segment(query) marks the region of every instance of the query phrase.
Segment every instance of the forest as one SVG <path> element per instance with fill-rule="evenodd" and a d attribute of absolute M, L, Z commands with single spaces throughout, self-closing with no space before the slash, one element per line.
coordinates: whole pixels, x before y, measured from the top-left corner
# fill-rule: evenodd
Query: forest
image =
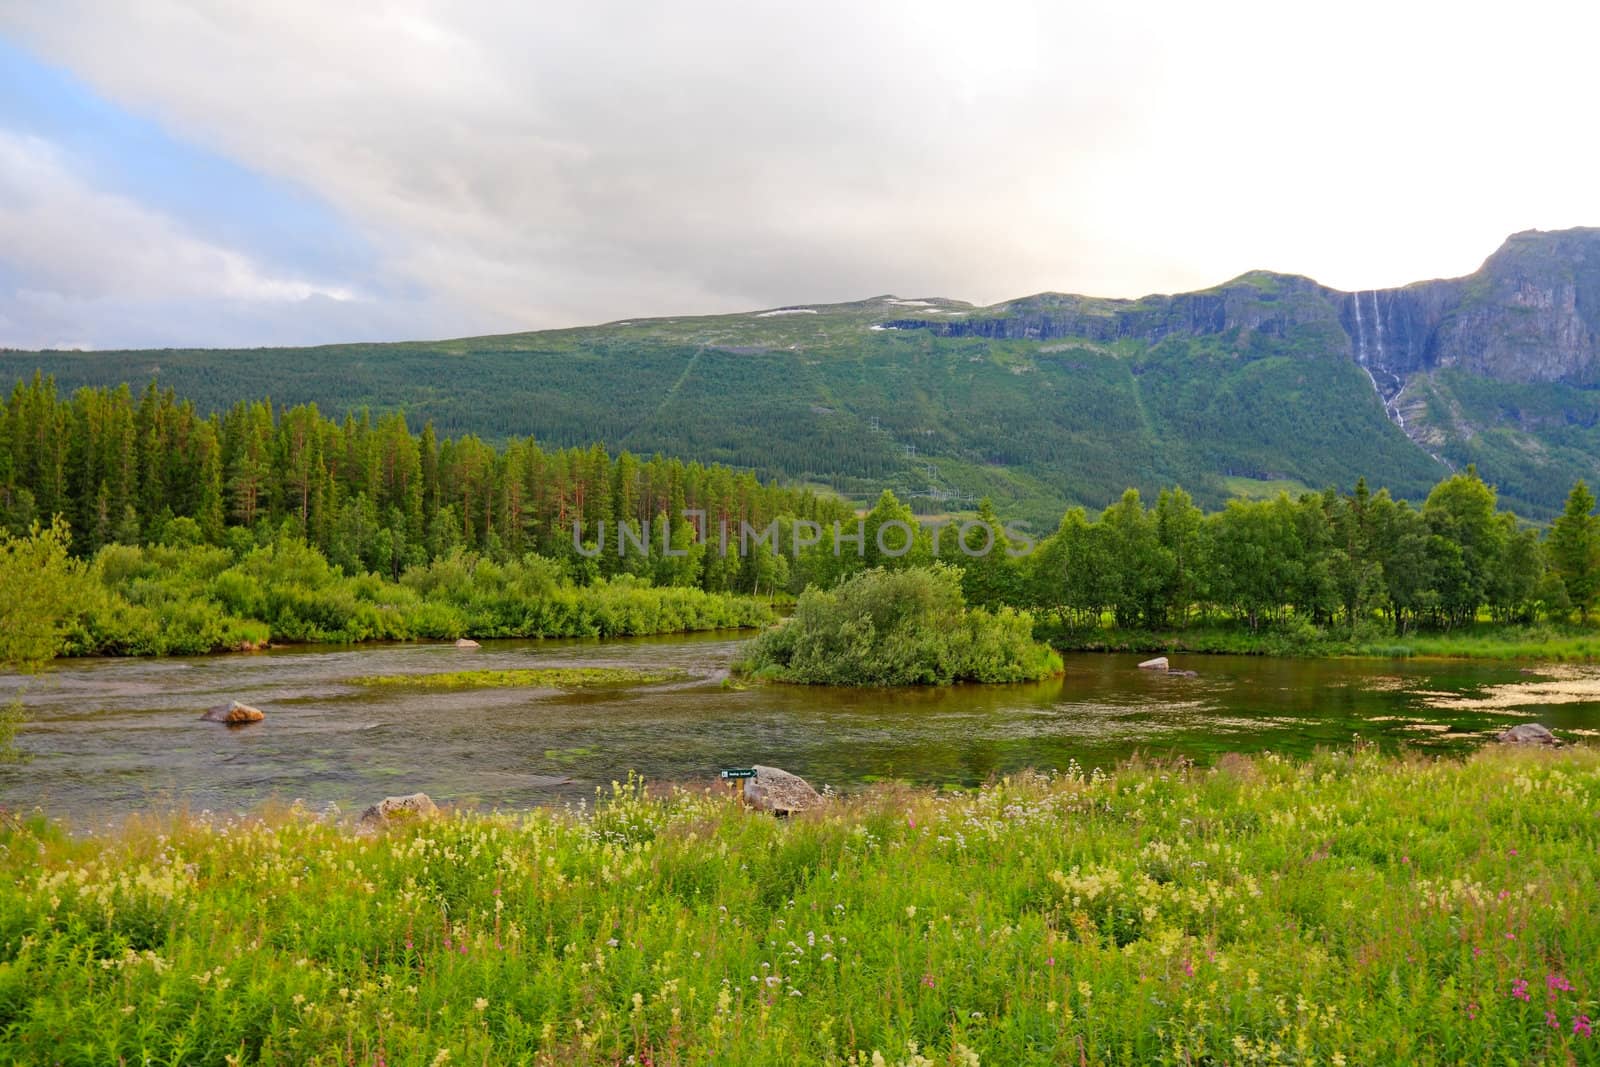
<path fill-rule="evenodd" d="M 19 381 L 0 410 L 0 524 L 16 538 L 39 526 L 55 537 L 117 603 L 63 638 L 62 651 L 158 652 L 237 647 L 262 641 L 638 632 L 759 622 L 766 609 L 661 603 L 663 589 L 789 600 L 813 586 L 827 591 L 857 572 L 947 563 L 959 568 L 962 597 L 974 609 L 1028 609 L 1041 636 L 1222 626 L 1248 633 L 1456 631 L 1486 617 L 1500 623 L 1587 621 L 1600 590 L 1600 530 L 1587 486 L 1574 485 L 1564 514 L 1545 528 L 1518 519 L 1471 467 L 1438 483 L 1418 505 L 1365 485 L 1229 503 L 1207 514 L 1179 487 L 1163 490 L 1149 503 L 1133 488 L 1097 515 L 1075 507 L 1035 543 L 985 503 L 953 524 L 917 515 L 887 489 L 864 515 L 828 492 L 767 482 L 730 467 L 586 448 L 547 449 L 525 438 L 494 447 L 472 435 L 440 438 L 428 423 L 413 431 L 402 414 L 325 416 L 313 404 L 279 408 L 264 399 L 207 416 L 169 390 L 83 387 L 64 397 L 48 377 Z M 608 598 L 647 598 L 649 619 L 620 622 L 594 606 L 601 589 Z M 776 530 L 776 550 L 739 551 L 737 532 L 724 551 L 717 530 Z M 584 607 L 557 621 L 509 605 L 552 604 L 558 595 Z M 649 537 L 653 551 L 617 552 Z M 822 534 L 806 547 L 800 525 Z"/>

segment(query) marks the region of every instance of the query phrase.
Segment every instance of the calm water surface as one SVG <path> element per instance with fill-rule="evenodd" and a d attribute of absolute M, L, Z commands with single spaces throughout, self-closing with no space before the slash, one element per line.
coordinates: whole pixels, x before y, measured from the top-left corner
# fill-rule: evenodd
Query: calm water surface
<path fill-rule="evenodd" d="M 918 691 L 829 690 L 776 686 L 728 688 L 722 682 L 741 641 L 716 635 L 607 642 L 493 642 L 474 652 L 433 645 L 290 650 L 196 659 L 74 661 L 40 678 L 0 677 L 0 701 L 20 690 L 32 721 L 19 737 L 30 761 L 0 768 L 0 806 L 42 809 L 83 826 L 151 806 L 237 811 L 269 799 L 358 808 L 389 794 L 418 791 L 458 804 L 516 807 L 574 799 L 635 769 L 654 780 L 697 781 L 714 777 L 718 768 L 759 762 L 778 765 L 842 790 L 883 779 L 969 785 L 1014 769 L 1108 766 L 1134 753 L 1207 759 L 1226 751 L 1306 752 L 1320 745 L 1347 745 L 1355 733 L 1393 747 L 1463 748 L 1480 743 L 1483 733 L 1529 718 L 1580 734 L 1600 727 L 1600 670 L 1444 661 L 1308 660 L 1213 656 L 1174 657 L 1174 665 L 1200 671 L 1193 679 L 1138 672 L 1136 655 L 1069 655 L 1065 677 L 1045 684 Z M 348 679 L 363 675 L 578 665 L 682 668 L 690 679 L 663 685 L 569 693 L 526 689 L 429 692 L 355 687 Z M 232 698 L 260 706 L 267 721 L 238 729 L 196 721 L 203 710 Z"/>

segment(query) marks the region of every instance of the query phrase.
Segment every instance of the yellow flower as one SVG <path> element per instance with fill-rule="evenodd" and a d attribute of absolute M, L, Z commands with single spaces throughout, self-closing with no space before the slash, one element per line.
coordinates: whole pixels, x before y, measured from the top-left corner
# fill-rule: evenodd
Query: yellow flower
<path fill-rule="evenodd" d="M 477 1011 L 482 1012 L 488 1007 L 488 999 L 481 997 L 477 997 L 474 1003 L 474 1006 Z"/>

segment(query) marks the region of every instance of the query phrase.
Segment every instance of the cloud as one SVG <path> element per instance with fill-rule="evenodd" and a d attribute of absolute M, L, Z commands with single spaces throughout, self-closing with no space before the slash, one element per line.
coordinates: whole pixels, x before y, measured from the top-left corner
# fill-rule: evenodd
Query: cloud
<path fill-rule="evenodd" d="M 394 317 L 375 307 L 373 297 L 345 285 L 272 269 L 242 252 L 189 233 L 180 222 L 124 196 L 94 187 L 57 146 L 42 138 L 0 130 L 0 261 L 5 269 L 0 281 L 0 344 L 16 347 L 86 348 L 125 344 L 229 344 L 268 339 L 305 340 L 297 324 L 357 330 Z"/>
<path fill-rule="evenodd" d="M 1558 3 L 1525 4 L 1516 14 L 1358 2 L 1335 10 L 1264 3 L 1060 4 L 1006 0 L 978 9 L 953 3 L 635 4 L 405 3 L 368 6 L 288 0 L 270 5 L 171 0 L 114 6 L 64 0 L 50 5 L 0 5 L 0 28 L 118 102 L 256 171 L 302 184 L 359 228 L 395 281 L 428 295 L 395 319 L 434 332 L 554 326 L 640 315 L 716 311 L 896 293 L 992 301 L 1048 288 L 1118 295 L 1205 286 L 1256 266 L 1310 273 L 1334 285 L 1363 288 L 1470 270 L 1511 230 L 1600 222 L 1591 179 L 1600 149 L 1580 135 L 1595 11 Z M 81 246 L 59 268 L 97 273 Z"/>

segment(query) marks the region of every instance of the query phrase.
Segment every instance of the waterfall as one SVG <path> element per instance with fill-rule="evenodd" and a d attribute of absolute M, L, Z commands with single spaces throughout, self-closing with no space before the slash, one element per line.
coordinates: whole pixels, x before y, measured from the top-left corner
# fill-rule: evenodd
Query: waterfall
<path fill-rule="evenodd" d="M 1372 294 L 1372 303 L 1375 322 L 1375 331 L 1378 359 L 1380 366 L 1385 362 L 1385 357 L 1383 341 L 1383 320 L 1378 301 L 1378 293 L 1374 290 Z"/>
<path fill-rule="evenodd" d="M 1356 331 L 1356 357 L 1359 364 L 1365 367 L 1366 359 L 1364 332 L 1364 326 L 1361 308 L 1360 294 L 1356 293 L 1353 300 Z"/>

